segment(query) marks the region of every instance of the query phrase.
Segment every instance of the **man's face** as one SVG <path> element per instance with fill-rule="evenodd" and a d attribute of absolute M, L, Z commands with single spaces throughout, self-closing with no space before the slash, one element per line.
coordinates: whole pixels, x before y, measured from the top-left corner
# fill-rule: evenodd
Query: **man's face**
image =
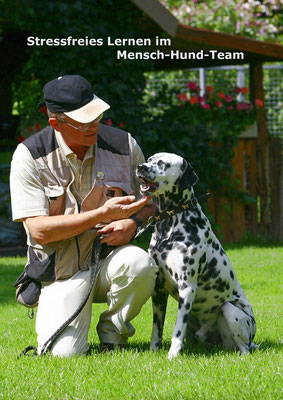
<path fill-rule="evenodd" d="M 64 122 L 57 119 L 58 129 L 61 133 L 66 143 L 69 147 L 76 146 L 85 146 L 89 147 L 97 143 L 97 135 L 99 126 L 99 122 L 92 122 L 86 131 L 81 131 L 75 128 L 76 127 L 78 128 L 88 124 L 83 124 L 76 121 L 65 115 Z"/>

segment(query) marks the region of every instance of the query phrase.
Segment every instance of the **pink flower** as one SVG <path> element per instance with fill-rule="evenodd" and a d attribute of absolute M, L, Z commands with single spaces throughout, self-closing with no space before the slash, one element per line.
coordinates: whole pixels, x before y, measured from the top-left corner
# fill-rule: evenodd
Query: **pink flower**
<path fill-rule="evenodd" d="M 188 101 L 188 98 L 186 93 L 181 93 L 176 96 L 182 101 Z"/>
<path fill-rule="evenodd" d="M 197 86 L 195 82 L 189 82 L 187 85 L 187 87 L 191 90 L 196 91 L 197 90 Z"/>
<path fill-rule="evenodd" d="M 109 118 L 108 118 L 105 123 L 107 125 L 111 126 L 112 124 L 112 120 Z"/>
<path fill-rule="evenodd" d="M 227 110 L 233 110 L 235 108 L 233 106 L 229 106 L 225 108 L 227 108 Z"/>
<path fill-rule="evenodd" d="M 210 104 L 205 103 L 201 105 L 203 109 L 210 109 L 211 108 Z"/>
<path fill-rule="evenodd" d="M 233 100 L 233 96 L 229 94 L 229 96 L 228 94 L 225 98 L 226 102 L 232 102 Z"/>
<path fill-rule="evenodd" d="M 220 100 L 216 100 L 216 104 L 220 109 L 223 105 L 223 104 Z"/>

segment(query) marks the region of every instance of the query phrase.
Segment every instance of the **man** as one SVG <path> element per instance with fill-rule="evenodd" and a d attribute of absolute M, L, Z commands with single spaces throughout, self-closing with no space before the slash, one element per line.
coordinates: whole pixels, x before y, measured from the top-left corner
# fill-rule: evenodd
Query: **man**
<path fill-rule="evenodd" d="M 117 246 L 108 255 L 100 260 L 100 270 L 91 295 L 81 313 L 56 339 L 51 350 L 54 355 L 65 356 L 84 353 L 88 350 L 87 338 L 90 324 L 92 302 L 107 302 L 110 308 L 101 315 L 97 328 L 102 350 L 112 349 L 116 345 L 124 345 L 135 332 L 130 322 L 138 313 L 151 294 L 155 283 L 157 268 L 154 262 L 145 251 L 129 244 L 140 224 L 153 214 L 153 206 L 148 204 L 150 199 L 146 197 L 135 201 L 134 195 L 138 196 L 138 185 L 134 172 L 137 165 L 143 161 L 143 155 L 135 140 L 126 132 L 100 124 L 103 114 L 110 106 L 95 96 L 88 81 L 77 75 L 67 75 L 51 81 L 44 86 L 43 93 L 48 112 L 50 125 L 23 142 L 17 147 L 12 160 L 10 177 L 13 221 L 23 221 L 27 235 L 28 259 L 25 271 L 42 283 L 38 304 L 36 327 L 39 355 L 43 345 L 80 305 L 89 287 L 90 277 L 89 267 L 93 243 L 97 234 L 103 234 L 102 244 Z"/>

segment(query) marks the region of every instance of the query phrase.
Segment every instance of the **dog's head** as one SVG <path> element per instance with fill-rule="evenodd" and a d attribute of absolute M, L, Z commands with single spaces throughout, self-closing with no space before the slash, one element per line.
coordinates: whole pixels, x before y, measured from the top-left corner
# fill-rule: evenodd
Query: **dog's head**
<path fill-rule="evenodd" d="M 140 164 L 137 168 L 136 173 L 141 182 L 141 186 L 140 190 L 143 195 L 150 195 L 154 197 L 164 194 L 172 193 L 179 194 L 186 189 L 191 189 L 194 184 L 198 181 L 198 178 L 191 166 L 186 160 L 179 156 L 171 153 L 157 153 L 149 158 L 146 163 Z"/>

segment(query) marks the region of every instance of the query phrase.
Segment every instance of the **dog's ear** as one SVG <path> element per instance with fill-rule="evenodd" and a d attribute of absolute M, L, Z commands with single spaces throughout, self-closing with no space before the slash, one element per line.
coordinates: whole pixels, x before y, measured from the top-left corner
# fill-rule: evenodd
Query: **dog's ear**
<path fill-rule="evenodd" d="M 190 163 L 188 162 L 184 159 L 182 164 L 181 169 L 183 172 L 183 174 L 180 179 L 178 183 L 180 191 L 184 191 L 184 190 L 189 188 L 196 184 L 199 179 L 197 175 L 194 171 Z"/>

